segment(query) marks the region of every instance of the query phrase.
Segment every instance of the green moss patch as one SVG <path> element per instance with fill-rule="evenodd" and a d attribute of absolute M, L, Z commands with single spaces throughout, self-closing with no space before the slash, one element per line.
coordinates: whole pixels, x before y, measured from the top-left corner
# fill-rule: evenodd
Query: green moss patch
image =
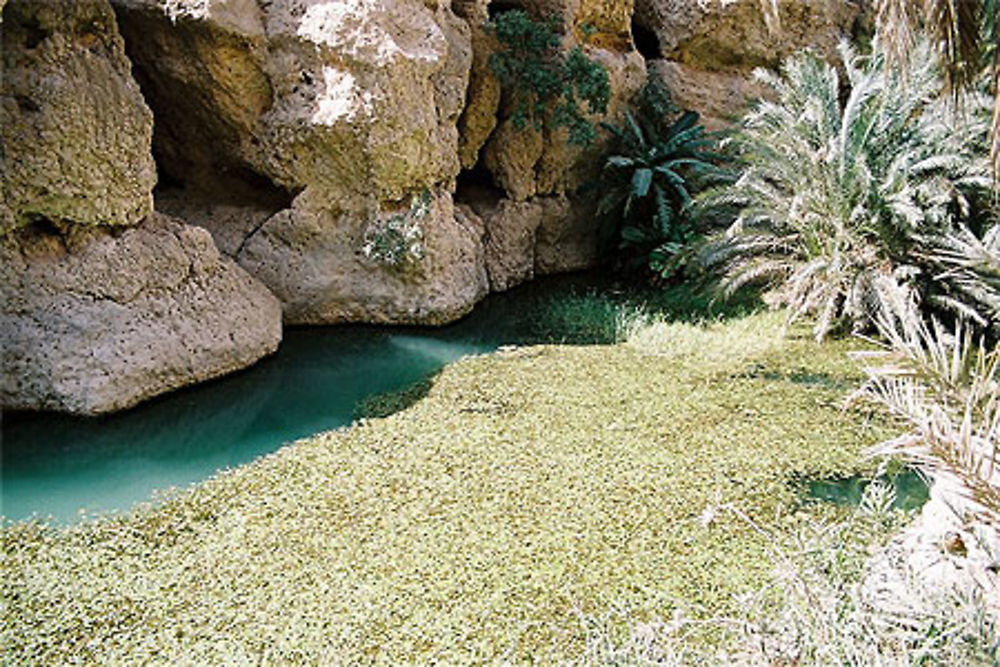
<path fill-rule="evenodd" d="M 545 663 L 577 657 L 583 645 L 576 612 L 593 613 L 617 601 L 664 616 L 680 603 L 706 616 L 734 611 L 735 596 L 763 585 L 771 568 L 765 539 L 732 513 L 713 511 L 730 502 L 765 527 L 793 526 L 826 509 L 804 505 L 792 481 L 804 475 L 834 476 L 860 470 L 859 450 L 888 434 L 882 425 L 842 409 L 843 385 L 855 381 L 842 342 L 818 346 L 803 337 L 777 338 L 781 320 L 764 313 L 709 327 L 678 325 L 615 346 L 522 348 L 463 360 L 444 369 L 423 399 L 401 412 L 293 444 L 248 466 L 218 475 L 154 509 L 65 529 L 14 523 L 3 528 L 3 643 L 9 661 L 132 663 L 151 658 L 171 662 L 456 663 L 531 659 Z M 829 382 L 796 382 L 803 371 L 831 378 Z"/>

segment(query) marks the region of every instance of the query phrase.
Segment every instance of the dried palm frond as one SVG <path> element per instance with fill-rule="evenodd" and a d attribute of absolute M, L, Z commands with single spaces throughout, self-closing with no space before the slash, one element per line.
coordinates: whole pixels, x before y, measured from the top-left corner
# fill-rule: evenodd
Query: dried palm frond
<path fill-rule="evenodd" d="M 1000 359 L 1000 343 L 989 348 L 983 338 L 976 339 L 969 328 L 959 322 L 952 333 L 935 320 L 929 326 L 911 306 L 884 311 L 878 320 L 879 333 L 888 341 L 884 352 L 864 355 L 871 362 L 865 369 L 869 381 L 854 396 L 876 401 L 910 426 L 907 432 L 872 448 L 872 453 L 878 455 L 899 455 L 929 470 L 934 476 L 947 479 L 965 495 L 972 512 L 1000 527 Z"/>
<path fill-rule="evenodd" d="M 938 49 L 942 56 L 942 65 L 945 89 L 957 99 L 960 91 L 971 87 L 980 73 L 981 33 L 983 0 L 924 0 L 924 17 L 926 25 L 937 43 Z"/>

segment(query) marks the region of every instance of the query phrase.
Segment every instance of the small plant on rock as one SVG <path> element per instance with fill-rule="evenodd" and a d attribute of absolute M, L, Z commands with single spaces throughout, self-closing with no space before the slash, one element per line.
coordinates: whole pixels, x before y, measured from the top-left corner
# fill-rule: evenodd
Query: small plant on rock
<path fill-rule="evenodd" d="M 413 196 L 408 209 L 377 220 L 366 229 L 362 251 L 365 257 L 385 266 L 402 269 L 420 262 L 425 257 L 424 235 L 421 222 L 429 214 L 431 197 L 427 190 Z"/>

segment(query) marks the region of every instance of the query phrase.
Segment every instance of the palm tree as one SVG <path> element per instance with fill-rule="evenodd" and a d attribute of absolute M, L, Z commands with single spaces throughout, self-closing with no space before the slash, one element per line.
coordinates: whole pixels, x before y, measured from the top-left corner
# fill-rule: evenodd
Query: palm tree
<path fill-rule="evenodd" d="M 724 270 L 723 285 L 729 294 L 747 283 L 764 283 L 776 288 L 770 293 L 776 303 L 788 306 L 790 319 L 803 315 L 816 316 L 815 336 L 819 339 L 845 320 L 861 330 L 902 285 L 912 285 L 926 274 L 926 268 L 913 264 L 925 246 L 936 252 L 942 238 L 951 238 L 972 207 L 973 198 L 989 191 L 992 182 L 989 163 L 981 149 L 987 128 L 974 111 L 982 96 L 970 95 L 964 112 L 950 119 L 937 92 L 937 72 L 927 46 L 910 61 L 905 77 L 887 70 L 880 54 L 864 59 L 842 46 L 844 82 L 837 69 L 812 52 L 786 61 L 781 76 L 762 71 L 757 74 L 774 94 L 751 111 L 732 144 L 745 167 L 735 183 L 702 200 L 703 210 L 735 209 L 739 215 L 726 234 L 707 244 L 701 254 L 702 264 Z M 978 265 L 962 272 L 963 283 L 941 296 L 960 300 L 979 271 Z M 990 318 L 988 302 L 982 320 Z"/>
<path fill-rule="evenodd" d="M 991 153 L 995 177 L 1000 171 L 1000 16 L 1000 0 L 877 0 L 877 19 L 878 33 L 891 62 L 896 64 L 904 62 L 915 43 L 914 34 L 922 24 L 937 47 L 943 70 L 945 91 L 957 101 L 961 91 L 974 87 L 985 69 L 989 72 L 989 85 L 994 98 L 994 106 L 991 137 Z"/>
<path fill-rule="evenodd" d="M 719 141 L 699 123 L 699 115 L 692 111 L 675 112 L 665 92 L 649 82 L 640 93 L 635 115 L 626 111 L 622 127 L 601 123 L 614 140 L 614 152 L 605 159 L 597 210 L 617 242 L 622 268 L 649 271 L 652 278 L 667 279 L 679 268 L 680 252 L 694 239 L 695 230 L 688 215 L 693 193 L 726 174 L 716 163 L 725 158 L 714 151 Z"/>

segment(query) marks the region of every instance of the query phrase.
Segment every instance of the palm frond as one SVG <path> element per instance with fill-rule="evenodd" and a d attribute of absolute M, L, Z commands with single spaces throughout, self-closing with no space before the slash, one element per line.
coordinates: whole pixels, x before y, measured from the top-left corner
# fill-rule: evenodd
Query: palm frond
<path fill-rule="evenodd" d="M 929 326 L 913 308 L 887 311 L 878 320 L 878 331 L 888 342 L 880 355 L 866 354 L 868 380 L 855 396 L 875 401 L 909 424 L 910 430 L 904 436 L 881 443 L 871 450 L 876 455 L 900 455 L 930 470 L 935 476 L 948 478 L 965 497 L 972 512 L 994 522 L 1000 521 L 1000 343 L 988 348 L 983 338 L 975 339 L 970 329 L 957 324 L 951 332 L 935 320 Z"/>
<path fill-rule="evenodd" d="M 749 258 L 771 257 L 793 265 L 773 294 L 775 302 L 787 306 L 794 317 L 808 314 L 817 317 L 817 335 L 823 336 L 841 321 L 849 321 L 856 330 L 869 326 L 880 300 L 890 298 L 882 279 L 908 263 L 922 236 L 947 233 L 973 212 L 973 202 L 989 189 L 990 174 L 982 140 L 986 129 L 978 122 L 979 99 L 971 95 L 963 113 L 948 115 L 936 93 L 935 66 L 925 45 L 911 45 L 904 75 L 885 71 L 889 60 L 881 51 L 862 58 L 846 45 L 840 49 L 850 88 L 842 95 L 838 71 L 817 54 L 808 52 L 784 63 L 781 76 L 760 74 L 773 93 L 750 112 L 731 145 L 746 166 L 727 190 L 710 190 L 691 209 L 704 216 L 716 206 L 738 216 L 724 238 L 732 246 L 725 259 L 710 268 L 742 276 Z M 967 274 L 953 274 L 947 297 L 975 302 L 972 290 L 983 291 Z M 783 244 L 759 244 L 760 234 L 787 239 Z M 741 235 L 755 238 L 752 243 L 739 244 Z"/>

